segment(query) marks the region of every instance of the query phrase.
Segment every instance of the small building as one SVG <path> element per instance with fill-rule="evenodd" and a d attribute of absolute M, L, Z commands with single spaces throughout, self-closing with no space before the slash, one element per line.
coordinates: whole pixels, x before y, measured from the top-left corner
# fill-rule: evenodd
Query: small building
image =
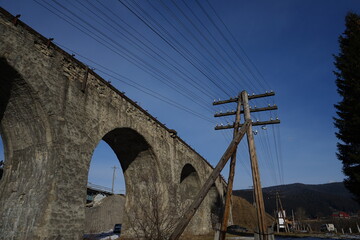
<path fill-rule="evenodd" d="M 350 215 L 348 213 L 341 211 L 336 211 L 338 212 L 333 212 L 332 216 L 333 218 L 348 219 L 350 218 Z"/>

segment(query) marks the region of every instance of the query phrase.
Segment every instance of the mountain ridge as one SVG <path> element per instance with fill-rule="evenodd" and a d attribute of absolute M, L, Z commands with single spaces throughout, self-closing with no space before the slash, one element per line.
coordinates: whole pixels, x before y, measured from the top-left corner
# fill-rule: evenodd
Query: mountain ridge
<path fill-rule="evenodd" d="M 334 182 L 336 183 L 318 184 L 311 184 L 295 183 L 263 188 L 263 193 L 266 211 L 273 216 L 276 209 L 276 203 L 275 196 L 276 192 L 279 192 L 283 207 L 287 212 L 288 216 L 293 210 L 296 215 L 300 215 L 300 211 L 306 217 L 312 218 L 321 217 L 330 217 L 333 212 L 338 211 L 342 211 L 354 214 L 360 212 L 360 206 L 353 198 L 352 194 L 347 190 L 342 182 Z M 233 193 L 235 196 L 239 196 L 250 202 L 253 202 L 253 195 L 252 190 L 246 189 L 248 190 L 234 190 Z"/>

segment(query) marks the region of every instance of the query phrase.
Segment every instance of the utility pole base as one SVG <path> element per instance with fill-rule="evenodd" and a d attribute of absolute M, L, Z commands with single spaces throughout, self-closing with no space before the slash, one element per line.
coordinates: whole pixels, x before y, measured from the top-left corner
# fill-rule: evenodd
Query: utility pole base
<path fill-rule="evenodd" d="M 260 235 L 259 233 L 255 232 L 254 235 L 254 240 L 275 240 L 273 229 L 270 227 L 269 226 L 267 233 Z"/>

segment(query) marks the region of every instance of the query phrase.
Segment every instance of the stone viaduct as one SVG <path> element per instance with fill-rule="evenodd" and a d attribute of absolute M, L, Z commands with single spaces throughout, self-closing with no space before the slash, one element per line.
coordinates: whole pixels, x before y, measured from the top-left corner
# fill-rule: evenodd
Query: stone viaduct
<path fill-rule="evenodd" d="M 119 160 L 123 170 L 126 184 L 126 209 L 127 219 L 124 223 L 125 234 L 131 235 L 131 217 L 138 217 L 137 221 L 147 221 L 140 217 L 146 208 L 139 199 L 149 199 L 144 203 L 150 205 L 149 192 L 153 195 L 160 193 L 161 206 L 158 208 L 173 218 L 179 216 L 212 171 L 211 165 L 172 131 L 167 128 L 138 105 L 80 62 L 4 10 L 0 9 L 0 132 L 4 143 L 5 161 L 4 174 L 0 182 L 0 239 L 81 239 L 83 233 L 87 178 L 92 154 L 98 143 L 103 140 L 113 149 Z M 212 224 L 219 214 L 217 210 L 223 201 L 224 181 L 219 178 L 202 204 L 186 231 L 195 234 L 212 232 Z"/>

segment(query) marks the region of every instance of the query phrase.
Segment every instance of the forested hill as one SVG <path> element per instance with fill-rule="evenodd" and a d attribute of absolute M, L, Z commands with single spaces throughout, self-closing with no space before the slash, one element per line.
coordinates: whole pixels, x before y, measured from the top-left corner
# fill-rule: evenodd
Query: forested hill
<path fill-rule="evenodd" d="M 283 207 L 286 211 L 289 216 L 293 210 L 296 215 L 303 215 L 303 217 L 326 217 L 331 216 L 332 212 L 337 211 L 344 211 L 348 213 L 356 213 L 360 211 L 360 205 L 352 199 L 351 193 L 347 190 L 342 182 L 333 183 L 316 185 L 310 185 L 297 183 L 293 184 L 263 188 L 263 192 L 266 211 L 273 216 L 276 209 L 276 202 L 275 195 L 278 190 L 280 195 Z M 244 198 L 250 202 L 253 202 L 253 194 L 252 190 L 234 190 L 233 194 Z"/>

